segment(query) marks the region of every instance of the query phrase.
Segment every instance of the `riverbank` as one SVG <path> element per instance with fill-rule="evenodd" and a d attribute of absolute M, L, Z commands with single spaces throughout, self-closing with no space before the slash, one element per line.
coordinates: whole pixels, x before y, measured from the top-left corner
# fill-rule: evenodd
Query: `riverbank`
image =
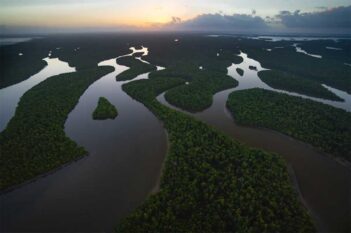
<path fill-rule="evenodd" d="M 351 190 L 344 185 L 351 182 L 351 171 L 346 167 L 341 165 L 334 159 L 317 150 L 312 146 L 272 130 L 242 126 L 236 124 L 226 106 L 226 101 L 229 94 L 234 90 L 230 89 L 217 93 L 213 98 L 213 104 L 203 112 L 194 114 L 185 111 L 171 105 L 164 99 L 164 94 L 159 95 L 157 98 L 163 105 L 192 116 L 216 128 L 229 136 L 250 147 L 262 149 L 282 155 L 285 160 L 291 165 L 295 172 L 300 188 L 302 194 L 312 212 L 316 213 L 318 218 L 322 220 L 328 231 L 345 231 L 347 227 L 348 216 L 350 215 L 348 206 L 344 203 L 348 203 Z M 331 198 L 335 201 L 330 202 Z"/>

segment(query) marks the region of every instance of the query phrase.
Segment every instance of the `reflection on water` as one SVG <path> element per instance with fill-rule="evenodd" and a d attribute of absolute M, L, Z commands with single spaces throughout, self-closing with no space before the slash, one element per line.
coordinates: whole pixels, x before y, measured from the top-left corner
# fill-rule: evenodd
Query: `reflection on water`
<path fill-rule="evenodd" d="M 0 219 L 7 219 L 6 230 L 29 231 L 51 231 L 112 232 L 115 225 L 133 209 L 142 203 L 156 184 L 167 148 L 167 144 L 165 132 L 160 122 L 147 108 L 124 93 L 121 88 L 122 84 L 127 82 L 116 82 L 116 75 L 129 68 L 117 64 L 115 58 L 98 63 L 100 67 L 106 65 L 115 67 L 115 71 L 102 77 L 90 86 L 80 98 L 79 102 L 69 115 L 65 125 L 66 134 L 89 152 L 88 156 L 48 176 L 5 195 L 0 196 L 3 209 L 7 210 L 0 212 Z M 100 95 L 106 98 L 118 109 L 119 115 L 113 120 L 96 121 L 92 119 L 92 113 L 97 105 Z M 141 50 L 133 50 L 138 53 Z"/>
<path fill-rule="evenodd" d="M 10 119 L 14 116 L 17 105 L 19 101 L 23 94 L 31 88 L 50 77 L 56 75 L 64 73 L 73 72 L 75 71 L 75 68 L 69 67 L 68 63 L 61 61 L 55 57 L 54 59 L 48 58 L 43 59 L 46 61 L 48 65 L 36 74 L 25 80 L 17 84 L 1 89 L 0 90 L 0 131 L 4 130 L 6 126 Z"/>
<path fill-rule="evenodd" d="M 297 43 L 295 43 L 291 46 L 295 47 L 296 51 L 296 52 L 305 54 L 306 55 L 316 58 L 317 58 L 321 59 L 322 57 L 321 55 L 311 54 L 304 50 L 300 47 L 299 48 Z"/>
<path fill-rule="evenodd" d="M 246 38 L 255 39 L 268 40 L 273 42 L 284 41 L 304 41 L 321 40 L 332 40 L 336 42 L 340 40 L 341 39 L 351 39 L 351 38 L 347 37 L 305 37 L 287 36 L 256 36 L 252 37 L 248 37 Z"/>
<path fill-rule="evenodd" d="M 247 54 L 241 52 L 240 56 L 243 58 L 243 62 L 239 64 L 232 64 L 228 69 L 228 75 L 238 80 L 239 84 L 237 87 L 230 89 L 230 91 L 247 89 L 254 88 L 260 88 L 281 93 L 313 100 L 314 101 L 319 102 L 343 109 L 350 112 L 351 110 L 351 95 L 347 93 L 334 88 L 332 88 L 324 84 L 322 85 L 325 87 L 336 95 L 345 101 L 334 101 L 320 98 L 312 97 L 305 95 L 283 90 L 276 89 L 269 86 L 263 82 L 261 80 L 258 76 L 258 72 L 264 70 L 268 69 L 263 68 L 259 62 L 254 60 L 255 59 L 248 58 Z M 237 74 L 236 68 L 240 68 L 245 71 L 243 77 Z M 257 71 L 249 69 L 249 66 L 253 66 L 257 67 Z"/>
<path fill-rule="evenodd" d="M 298 94 L 274 89 L 262 82 L 257 75 L 258 71 L 263 70 L 259 62 L 247 57 L 246 53 L 239 54 L 244 60 L 241 64 L 228 67 L 228 74 L 239 81 L 239 85 L 237 87 L 219 92 L 214 95 L 212 105 L 207 109 L 202 112 L 196 113 L 190 113 L 173 106 L 166 101 L 164 97 L 164 93 L 157 97 L 158 101 L 169 107 L 193 116 L 218 129 L 237 140 L 252 147 L 259 148 L 282 155 L 294 172 L 296 177 L 298 187 L 300 190 L 302 198 L 311 212 L 319 230 L 326 232 L 347 232 L 349 220 L 351 216 L 349 203 L 351 194 L 351 171 L 328 156 L 316 150 L 311 146 L 305 143 L 295 140 L 290 137 L 271 130 L 255 128 L 238 125 L 233 121 L 233 117 L 226 107 L 226 103 L 229 94 L 236 90 L 248 89 L 257 87 L 269 90 L 286 93 L 290 95 L 300 96 L 304 98 L 308 98 L 335 106 L 342 102 L 327 101 Z M 347 103 L 350 103 L 350 96 L 348 94 L 324 85 L 327 88 L 342 98 L 347 99 Z M 240 68 L 244 70 L 243 78 L 236 72 L 236 68 Z M 257 67 L 257 71 L 249 69 L 249 65 Z M 347 106 L 339 106 L 350 111 L 350 104 Z"/>
<path fill-rule="evenodd" d="M 328 47 L 324 47 L 327 49 L 332 50 L 344 50 L 341 48 L 339 48 L 327 46 Z"/>
<path fill-rule="evenodd" d="M 28 41 L 34 38 L 22 37 L 18 38 L 16 37 L 12 37 L 10 38 L 0 38 L 0 46 L 10 45 L 19 43 Z"/>

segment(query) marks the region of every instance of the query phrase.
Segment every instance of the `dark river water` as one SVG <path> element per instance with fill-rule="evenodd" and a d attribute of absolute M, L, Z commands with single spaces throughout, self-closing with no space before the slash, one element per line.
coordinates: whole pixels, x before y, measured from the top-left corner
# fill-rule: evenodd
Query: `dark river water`
<path fill-rule="evenodd" d="M 0 196 L 1 208 L 1 231 L 79 231 L 83 232 L 112 231 L 120 219 L 126 216 L 132 210 L 143 202 L 157 182 L 167 148 L 167 144 L 165 132 L 161 124 L 156 117 L 141 104 L 133 100 L 121 90 L 122 82 L 116 82 L 116 75 L 128 68 L 115 63 L 117 59 L 112 59 L 98 64 L 115 66 L 115 71 L 101 78 L 90 86 L 80 98 L 79 103 L 69 115 L 65 125 L 66 134 L 89 151 L 90 155 L 54 173 L 6 194 Z M 117 107 L 119 114 L 115 120 L 94 121 L 91 117 L 100 96 L 104 96 Z M 136 78 L 147 78 L 147 73 Z"/>
<path fill-rule="evenodd" d="M 117 82 L 115 76 L 128 68 L 116 63 L 116 58 L 98 63 L 115 67 L 115 71 L 101 78 L 90 86 L 80 98 L 79 103 L 69 115 L 65 125 L 66 134 L 89 152 L 88 156 L 45 177 L 0 196 L 0 231 L 33 231 L 50 232 L 55 231 L 110 232 L 117 223 L 143 202 L 158 182 L 161 168 L 167 149 L 166 133 L 157 118 L 141 104 L 135 101 L 122 91 L 121 86 L 124 82 Z M 238 126 L 224 106 L 231 91 L 256 87 L 287 93 L 279 90 L 274 90 L 259 80 L 257 72 L 248 68 L 249 64 L 256 66 L 258 71 L 263 69 L 258 62 L 248 58 L 243 52 L 244 63 L 228 67 L 228 74 L 239 81 L 239 87 L 217 93 L 211 107 L 200 113 L 191 114 L 197 118 L 215 127 L 245 144 L 281 154 L 295 173 L 296 180 L 303 199 L 314 218 L 319 229 L 327 231 L 344 232 L 350 231 L 351 187 L 351 171 L 326 155 L 317 151 L 311 146 L 270 130 Z M 102 95 L 118 108 L 119 115 L 115 120 L 92 121 L 92 113 Z M 343 102 L 327 101 L 311 98 L 346 110 L 350 95 L 331 89 L 330 90 L 347 100 Z M 8 109 L 12 110 L 26 89 L 11 100 L 12 105 Z M 244 69 L 244 77 L 239 76 L 236 72 L 237 67 Z M 171 107 L 161 94 L 157 100 Z M 146 79 L 149 74 L 142 74 L 135 79 Z M 144 56 L 149 52 L 143 47 Z M 49 76 L 44 74 L 40 81 Z M 6 121 L 13 117 L 11 112 Z M 69 70 L 65 65 L 65 73 Z M 287 94 L 302 96 L 295 93 Z M 133 52 L 141 51 L 132 49 Z"/>
<path fill-rule="evenodd" d="M 246 54 L 240 54 L 244 58 L 244 62 L 238 65 L 233 65 L 228 68 L 228 74 L 239 81 L 239 85 L 235 88 L 229 89 L 218 93 L 214 95 L 211 107 L 199 113 L 191 113 L 184 111 L 169 104 L 164 97 L 164 93 L 157 98 L 161 103 L 176 110 L 184 112 L 211 125 L 237 140 L 249 146 L 262 149 L 282 155 L 292 169 L 302 198 L 314 219 L 319 231 L 324 232 L 351 232 L 351 170 L 337 162 L 333 159 L 309 145 L 277 132 L 266 129 L 255 128 L 237 125 L 225 105 L 229 95 L 232 91 L 257 87 L 287 93 L 292 95 L 305 97 L 305 96 L 278 90 L 274 90 L 258 79 L 257 72 L 249 69 L 249 65 L 253 65 L 257 67 L 259 72 L 262 68 L 258 62 L 247 58 Z M 237 66 L 244 70 L 244 76 L 242 77 L 236 73 Z M 331 104 L 336 101 L 326 101 L 327 104 Z M 342 108 L 346 106 L 338 105 Z"/>
<path fill-rule="evenodd" d="M 0 89 L 0 132 L 5 129 L 10 119 L 14 116 L 17 105 L 20 100 L 23 94 L 36 85 L 50 77 L 64 73 L 73 72 L 75 71 L 75 68 L 70 67 L 66 62 L 61 61 L 57 58 L 52 58 L 48 57 L 43 59 L 48 64 L 44 68 L 34 75 L 23 81 L 5 88 Z"/>

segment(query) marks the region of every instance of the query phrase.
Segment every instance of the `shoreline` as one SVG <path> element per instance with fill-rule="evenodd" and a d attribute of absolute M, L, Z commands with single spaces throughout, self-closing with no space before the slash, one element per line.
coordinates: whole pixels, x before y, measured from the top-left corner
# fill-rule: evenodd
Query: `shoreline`
<path fill-rule="evenodd" d="M 24 186 L 37 181 L 48 176 L 52 175 L 62 169 L 63 169 L 76 162 L 80 162 L 81 161 L 89 156 L 89 154 L 85 154 L 87 155 L 80 156 L 75 159 L 65 163 L 51 170 L 44 173 L 38 175 L 21 183 L 11 186 L 2 190 L 0 190 L 0 196 L 16 190 L 19 189 Z"/>
<path fill-rule="evenodd" d="M 327 225 L 320 220 L 320 217 L 317 217 L 312 210 L 305 200 L 305 198 L 302 194 L 302 189 L 303 185 L 300 185 L 295 174 L 295 170 L 291 171 L 293 165 L 288 158 L 289 154 L 285 155 L 278 152 L 280 150 L 279 147 L 277 152 L 264 146 L 266 144 L 255 143 L 254 141 L 250 142 L 245 140 L 245 136 L 243 137 L 237 137 L 238 132 L 241 126 L 245 130 L 256 130 L 261 131 L 264 136 L 266 133 L 275 135 L 283 140 L 287 140 L 287 142 L 295 144 L 300 148 L 305 148 L 313 153 L 318 154 L 324 158 L 330 159 L 335 162 L 335 164 L 339 165 L 346 169 L 347 173 L 351 171 L 351 163 L 346 162 L 341 160 L 336 157 L 326 153 L 317 148 L 312 145 L 271 129 L 255 127 L 251 126 L 240 125 L 235 122 L 235 119 L 232 114 L 228 110 L 225 103 L 222 108 L 224 111 L 225 117 L 225 121 L 231 121 L 231 123 L 236 130 L 234 134 L 230 133 L 232 131 L 225 130 L 226 124 L 217 124 L 212 121 L 216 121 L 216 119 L 212 119 L 210 114 L 216 114 L 220 109 L 216 108 L 209 111 L 208 114 L 200 114 L 202 113 L 195 114 L 191 113 L 179 108 L 172 105 L 164 98 L 164 93 L 162 93 L 156 98 L 160 103 L 175 110 L 180 111 L 197 119 L 203 122 L 235 140 L 241 144 L 245 145 L 251 148 L 267 151 L 268 152 L 277 154 L 283 158 L 286 164 L 287 169 L 291 168 L 288 172 L 293 188 L 296 189 L 295 185 L 297 185 L 300 203 L 306 208 L 315 226 L 318 231 L 323 231 L 320 229 L 325 229 Z M 205 110 L 204 111 L 211 109 L 215 104 L 215 98 L 213 98 L 212 106 Z M 230 92 L 230 90 L 226 90 L 222 92 Z M 295 178 L 296 182 L 293 182 Z"/>

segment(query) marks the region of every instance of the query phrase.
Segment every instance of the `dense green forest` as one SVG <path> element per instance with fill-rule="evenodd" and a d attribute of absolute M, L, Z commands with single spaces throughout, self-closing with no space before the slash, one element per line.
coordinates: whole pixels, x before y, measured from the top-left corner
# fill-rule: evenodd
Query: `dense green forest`
<path fill-rule="evenodd" d="M 254 70 L 257 71 L 257 67 L 255 66 L 251 66 L 250 64 L 249 68 L 250 70 Z"/>
<path fill-rule="evenodd" d="M 170 38 L 154 37 L 150 40 L 143 41 L 144 46 L 148 47 L 150 52 L 144 59 L 150 62 L 150 63 L 168 68 L 175 67 L 190 66 L 197 67 L 202 66 L 204 70 L 211 70 L 227 74 L 227 69 L 232 63 L 239 64 L 244 60 L 240 57 L 239 58 L 240 51 L 238 47 L 239 43 L 231 39 L 218 37 L 219 38 L 213 38 L 202 35 L 193 35 L 179 36 L 179 41 L 175 43 L 171 34 Z"/>
<path fill-rule="evenodd" d="M 228 108 L 233 114 L 236 121 L 241 124 L 273 129 L 309 143 L 317 147 L 336 156 L 339 156 L 351 161 L 351 113 L 320 103 L 306 99 L 291 96 L 266 90 L 256 88 L 250 90 L 236 91 L 230 94 L 227 104 Z"/>
<path fill-rule="evenodd" d="M 118 112 L 115 106 L 110 103 L 106 98 L 102 97 L 100 97 L 98 101 L 98 104 L 92 115 L 93 119 L 98 120 L 113 119 L 117 117 L 118 113 Z"/>
<path fill-rule="evenodd" d="M 334 94 L 324 87 L 319 83 L 312 80 L 306 79 L 302 77 L 284 72 L 275 70 L 266 70 L 258 72 L 259 78 L 268 85 L 273 88 L 278 89 L 294 92 L 305 95 L 314 97 L 340 101 L 344 100 Z"/>
<path fill-rule="evenodd" d="M 214 42 L 213 39 L 205 38 L 195 38 L 189 37 L 200 43 L 190 48 L 193 42 L 186 38 L 176 45 L 169 45 L 171 50 L 176 54 L 168 53 L 164 53 L 159 47 L 154 50 L 150 50 L 150 54 L 145 59 L 167 66 L 165 70 L 150 73 L 150 78 L 159 77 L 176 77 L 185 79 L 189 84 L 180 86 L 166 92 L 165 97 L 168 102 L 178 107 L 191 112 L 197 112 L 205 109 L 212 104 L 212 95 L 219 91 L 237 86 L 238 82 L 231 77 L 227 75 L 227 67 L 234 63 L 236 64 L 241 63 L 243 59 L 237 55 L 240 52 L 236 49 L 230 48 L 226 50 L 219 48 L 217 43 L 210 43 L 204 51 L 201 46 L 205 41 Z M 223 42 L 222 46 L 224 47 L 228 45 Z M 198 68 L 202 66 L 202 71 Z"/>
<path fill-rule="evenodd" d="M 148 108 L 162 121 L 169 134 L 170 146 L 161 180 L 160 191 L 148 198 L 146 202 L 120 223 L 116 230 L 120 232 L 261 232 L 314 232 L 315 230 L 308 215 L 297 198 L 296 194 L 292 188 L 285 164 L 280 156 L 249 148 L 238 143 L 203 123 L 191 117 L 161 105 L 155 98 L 159 94 L 184 82 L 184 80 L 177 78 L 156 77 L 146 80 L 139 80 L 121 86 L 129 95 L 141 102 Z"/>
<path fill-rule="evenodd" d="M 308 41 L 304 41 L 303 43 L 299 43 L 299 47 L 311 54 L 317 54 L 321 55 L 324 59 L 339 61 L 341 63 L 351 63 L 351 44 L 349 39 L 340 39 L 336 41 L 334 40 L 330 40 Z M 331 48 L 337 48 L 335 49 L 329 49 Z"/>
<path fill-rule="evenodd" d="M 349 78 L 351 74 L 351 67 L 345 65 L 338 60 L 325 58 L 320 59 L 296 52 L 296 49 L 291 45 L 295 42 L 270 42 L 255 40 L 248 40 L 240 40 L 240 47 L 247 53 L 249 57 L 259 61 L 264 68 L 265 68 L 283 71 L 308 79 L 351 93 L 351 79 Z M 266 51 L 263 46 L 267 47 L 273 45 L 279 46 L 284 45 L 285 47 L 277 49 L 272 49 L 272 51 Z"/>
<path fill-rule="evenodd" d="M 218 72 L 210 71 L 198 71 L 190 73 L 192 74 L 191 82 L 187 85 L 183 85 L 175 88 L 166 92 L 165 97 L 168 102 L 176 106 L 189 111 L 194 112 L 204 110 L 212 104 L 212 97 L 216 92 L 234 87 L 238 85 L 237 81 L 229 76 Z"/>
<path fill-rule="evenodd" d="M 13 185 L 21 183 L 38 175 L 49 171 L 63 164 L 83 156 L 87 153 L 83 148 L 79 146 L 65 135 L 64 126 L 67 116 L 77 103 L 79 98 L 88 87 L 92 83 L 102 76 L 113 71 L 113 67 L 96 67 L 96 68 L 84 70 L 72 73 L 63 74 L 49 78 L 31 89 L 23 95 L 16 110 L 16 114 L 10 121 L 6 129 L 0 133 L 0 189 L 4 189 Z"/>
<path fill-rule="evenodd" d="M 47 62 L 41 59 L 46 57 L 47 53 L 41 50 L 37 51 L 30 50 L 25 46 L 18 46 L 11 45 L 7 46 L 0 46 L 0 54 L 1 58 L 0 67 L 0 89 L 23 81 L 38 72 L 46 66 Z M 20 53 L 24 54 L 21 56 L 17 55 Z M 28 44 L 27 42 L 23 44 Z"/>
<path fill-rule="evenodd" d="M 122 57 L 117 59 L 117 63 L 121 65 L 127 66 L 130 68 L 129 69 L 122 72 L 115 77 L 119 81 L 131 80 L 139 75 L 144 73 L 149 72 L 156 70 L 156 67 L 152 65 L 143 62 L 139 60 L 132 56 L 128 56 L 126 57 Z"/>

